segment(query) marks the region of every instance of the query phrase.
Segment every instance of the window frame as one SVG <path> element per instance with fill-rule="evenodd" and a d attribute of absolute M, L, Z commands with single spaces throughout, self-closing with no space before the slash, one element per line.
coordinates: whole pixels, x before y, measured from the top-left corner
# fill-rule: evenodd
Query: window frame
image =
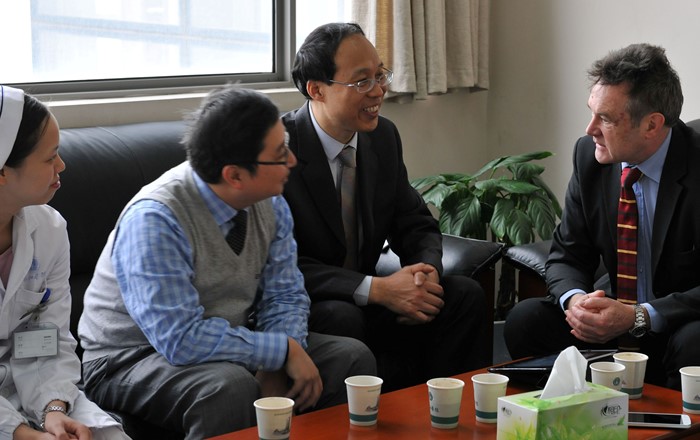
<path fill-rule="evenodd" d="M 296 46 L 296 0 L 273 0 L 273 69 L 272 73 L 220 74 L 164 77 L 152 77 L 60 82 L 13 83 L 8 85 L 22 89 L 36 96 L 64 101 L 88 99 L 104 99 L 181 94 L 204 93 L 215 87 L 228 83 L 241 84 L 248 88 L 265 89 L 293 87 L 290 74 Z"/>

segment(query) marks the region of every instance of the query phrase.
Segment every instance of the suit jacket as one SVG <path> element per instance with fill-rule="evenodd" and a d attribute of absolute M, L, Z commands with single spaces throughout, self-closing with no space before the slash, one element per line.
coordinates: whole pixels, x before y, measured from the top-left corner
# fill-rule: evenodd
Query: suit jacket
<path fill-rule="evenodd" d="M 700 136 L 680 121 L 673 129 L 667 156 L 662 171 L 652 229 L 652 286 L 655 299 L 648 302 L 666 319 L 669 332 L 692 320 L 700 320 Z M 555 232 L 552 247 L 546 269 L 547 281 L 554 300 L 570 289 L 579 288 L 589 292 L 593 290 L 593 276 L 601 257 L 610 275 L 612 292 L 616 291 L 617 256 L 616 251 L 616 221 L 621 169 L 619 164 L 601 165 L 594 157 L 595 144 L 590 136 L 578 139 L 574 152 L 573 174 L 569 183 L 562 220 Z"/>
<path fill-rule="evenodd" d="M 424 262 L 433 265 L 442 273 L 442 237 L 437 223 L 419 194 L 409 183 L 402 155 L 402 145 L 397 129 L 391 121 L 381 116 L 376 130 L 368 133 L 358 133 L 357 159 L 357 202 L 361 217 L 359 230 L 362 234 L 359 252 L 359 272 L 342 269 L 346 248 L 340 202 L 324 150 L 313 127 L 308 101 L 304 106 L 283 116 L 283 121 L 290 136 L 289 146 L 298 159 L 298 164 L 291 171 L 284 193 L 293 214 L 295 225 L 295 235 L 298 245 L 299 266 L 305 278 L 306 288 L 313 300 L 334 298 L 352 301 L 352 294 L 366 275 L 374 275 L 377 262 L 386 240 L 404 265 Z"/>

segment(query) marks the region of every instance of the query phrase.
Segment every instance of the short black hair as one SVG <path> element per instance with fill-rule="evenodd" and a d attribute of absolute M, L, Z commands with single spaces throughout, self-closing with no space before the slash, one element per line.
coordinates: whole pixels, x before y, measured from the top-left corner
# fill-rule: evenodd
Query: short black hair
<path fill-rule="evenodd" d="M 24 93 L 24 103 L 21 122 L 18 128 L 18 132 L 12 149 L 4 165 L 12 168 L 16 168 L 22 165 L 23 161 L 33 152 L 45 131 L 48 124 L 50 113 L 47 106 L 32 96 Z"/>
<path fill-rule="evenodd" d="M 630 45 L 624 48 L 611 52 L 603 58 L 595 62 L 589 70 L 588 75 L 593 85 L 625 85 L 629 86 L 627 111 L 632 119 L 633 124 L 638 125 L 644 116 L 653 112 L 660 112 L 665 117 L 665 125 L 670 127 L 676 124 L 679 119 L 683 103 L 683 95 L 679 77 L 667 58 L 664 49 L 658 46 L 643 43 Z"/>
<path fill-rule="evenodd" d="M 306 87 L 307 82 L 313 80 L 320 81 L 329 84 L 336 72 L 335 55 L 342 40 L 349 36 L 357 34 L 364 36 L 364 32 L 358 24 L 352 23 L 328 23 L 318 27 L 309 34 L 297 52 L 292 70 L 292 79 L 297 88 L 306 98 L 310 99 Z"/>
<path fill-rule="evenodd" d="M 264 138 L 279 119 L 279 110 L 265 94 L 253 90 L 227 85 L 208 94 L 199 108 L 191 116 L 191 124 L 183 138 L 189 162 L 196 173 L 207 183 L 218 183 L 221 178 L 221 171 L 224 166 L 233 164 L 242 166 L 254 174 L 258 166 L 254 164 L 264 147 Z"/>

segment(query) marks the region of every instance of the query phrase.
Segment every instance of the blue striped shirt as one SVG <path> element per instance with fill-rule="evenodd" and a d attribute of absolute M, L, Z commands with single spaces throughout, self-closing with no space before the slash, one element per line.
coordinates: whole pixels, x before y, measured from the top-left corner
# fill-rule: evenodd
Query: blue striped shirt
<path fill-rule="evenodd" d="M 262 294 L 257 310 L 257 326 L 254 332 L 245 327 L 231 327 L 227 320 L 215 317 L 204 318 L 204 309 L 199 300 L 200 294 L 191 283 L 195 276 L 193 254 L 185 233 L 171 210 L 161 203 L 153 200 L 140 200 L 130 206 L 120 221 L 114 243 L 112 258 L 117 279 L 127 310 L 154 348 L 173 365 L 184 365 L 215 361 L 233 361 L 253 370 L 273 371 L 281 368 L 285 364 L 288 345 L 287 336 L 292 337 L 305 348 L 310 301 L 304 287 L 303 278 L 297 266 L 297 247 L 293 235 L 293 222 L 289 208 L 282 196 L 271 198 L 276 220 L 276 235 L 270 246 L 266 264 L 262 272 L 259 287 Z M 230 220 L 237 211 L 221 200 L 198 175 L 192 173 L 200 194 L 222 232 L 222 241 L 233 226 Z"/>

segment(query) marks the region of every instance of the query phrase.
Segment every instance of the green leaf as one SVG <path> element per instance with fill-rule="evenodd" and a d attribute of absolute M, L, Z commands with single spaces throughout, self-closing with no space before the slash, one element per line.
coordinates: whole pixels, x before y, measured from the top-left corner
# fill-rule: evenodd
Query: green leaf
<path fill-rule="evenodd" d="M 547 194 L 550 202 L 553 206 L 555 214 L 556 214 L 557 218 L 561 218 L 562 213 L 562 209 L 554 193 L 549 187 L 539 176 L 538 176 L 533 178 L 533 183 L 543 189 Z"/>
<path fill-rule="evenodd" d="M 490 179 L 485 181 L 477 182 L 474 187 L 480 190 L 487 191 L 493 190 L 493 188 L 510 193 L 519 194 L 530 194 L 539 190 L 538 186 L 531 184 L 527 182 L 507 179 Z"/>
<path fill-rule="evenodd" d="M 523 210 L 514 210 L 509 218 L 509 222 L 506 228 L 507 234 L 507 243 L 514 245 L 519 245 L 532 242 L 534 238 L 533 231 L 533 225 L 528 215 Z"/>
<path fill-rule="evenodd" d="M 515 180 L 519 180 L 524 181 L 531 182 L 534 177 L 539 175 L 543 173 L 545 169 L 542 165 L 531 163 L 517 163 L 519 164 L 514 164 L 508 167 L 513 175 Z"/>
<path fill-rule="evenodd" d="M 451 187 L 440 182 L 424 192 L 423 192 L 422 196 L 425 202 L 433 205 L 440 209 L 445 198 L 450 195 L 453 191 Z"/>
<path fill-rule="evenodd" d="M 506 242 L 507 226 L 510 214 L 513 212 L 515 206 L 514 202 L 508 199 L 500 199 L 496 204 L 490 222 L 490 226 L 491 230 L 498 241 Z"/>
<path fill-rule="evenodd" d="M 446 180 L 443 175 L 434 175 L 432 176 L 428 176 L 411 180 L 410 183 L 416 190 L 420 190 L 426 187 L 430 187 L 436 184 L 440 183 L 444 183 Z"/>
<path fill-rule="evenodd" d="M 541 239 L 546 240 L 551 239 L 556 222 L 556 215 L 553 208 L 543 191 L 530 198 L 527 208 L 527 213 L 534 224 L 534 228 L 537 234 Z"/>
<path fill-rule="evenodd" d="M 460 199 L 452 199 L 448 208 L 441 211 L 439 219 L 440 229 L 444 233 L 466 237 L 485 239 L 485 226 L 481 219 L 481 205 L 477 197 L 468 195 Z"/>
<path fill-rule="evenodd" d="M 546 158 L 552 155 L 552 152 L 542 151 L 534 152 L 517 155 L 500 157 L 489 162 L 474 174 L 473 177 L 477 177 L 488 171 L 493 171 L 499 168 L 506 167 L 513 164 L 527 162 L 534 160 L 538 160 Z"/>

